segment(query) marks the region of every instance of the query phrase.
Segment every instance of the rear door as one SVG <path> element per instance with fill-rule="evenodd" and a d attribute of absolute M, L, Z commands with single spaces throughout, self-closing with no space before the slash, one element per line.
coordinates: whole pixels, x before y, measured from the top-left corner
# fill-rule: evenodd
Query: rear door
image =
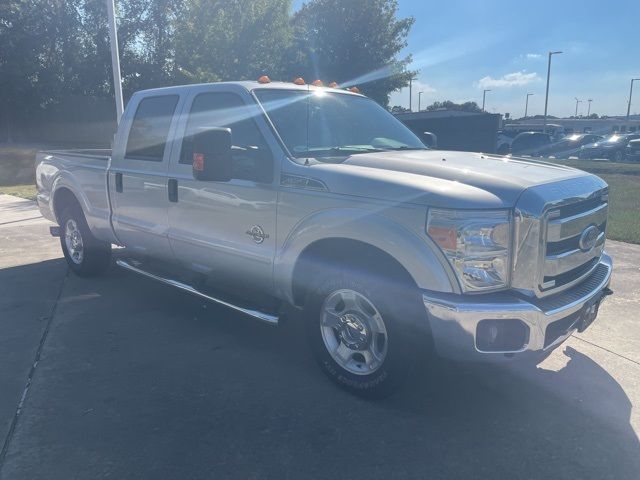
<path fill-rule="evenodd" d="M 167 234 L 168 226 L 167 209 L 168 205 L 167 182 L 167 173 L 172 143 L 168 140 L 175 137 L 176 120 L 180 105 L 180 95 L 176 93 L 143 96 L 134 111 L 123 118 L 116 143 L 118 147 L 114 150 L 109 178 L 109 185 L 113 211 L 112 218 L 117 237 L 123 245 L 138 253 L 167 260 L 172 259 L 172 253 Z M 135 102 L 135 97 L 130 101 Z"/>
<path fill-rule="evenodd" d="M 273 287 L 272 274 L 276 235 L 276 207 L 280 164 L 275 161 L 278 146 L 269 130 L 258 106 L 246 90 L 229 86 L 209 86 L 196 87 L 186 103 L 179 136 L 183 138 L 181 148 L 174 151 L 169 179 L 177 184 L 177 195 L 169 207 L 169 237 L 176 258 L 192 269 L 205 274 L 211 284 L 224 288 L 238 288 L 269 293 Z M 189 136 L 196 132 L 213 127 L 231 128 L 232 133 L 233 178 L 229 181 L 200 181 L 194 179 L 192 170 L 193 152 Z"/>

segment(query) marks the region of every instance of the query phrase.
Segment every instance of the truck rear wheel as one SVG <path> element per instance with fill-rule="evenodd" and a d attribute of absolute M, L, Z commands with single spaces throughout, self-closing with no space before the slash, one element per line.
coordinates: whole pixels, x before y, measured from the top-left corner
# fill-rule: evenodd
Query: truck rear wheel
<path fill-rule="evenodd" d="M 111 257 L 111 245 L 96 239 L 91 232 L 81 210 L 78 206 L 71 206 L 65 208 L 60 216 L 60 239 L 63 252 L 69 266 L 77 275 L 86 277 L 99 275 L 109 269 Z"/>
<path fill-rule="evenodd" d="M 324 373 L 341 387 L 357 395 L 370 398 L 379 398 L 391 394 L 403 384 L 419 355 L 412 355 L 417 352 L 411 339 L 411 326 L 405 315 L 411 315 L 401 299 L 391 293 L 395 290 L 407 292 L 406 285 L 386 288 L 371 275 L 356 275 L 338 272 L 315 283 L 309 294 L 305 309 L 307 334 L 314 355 Z"/>

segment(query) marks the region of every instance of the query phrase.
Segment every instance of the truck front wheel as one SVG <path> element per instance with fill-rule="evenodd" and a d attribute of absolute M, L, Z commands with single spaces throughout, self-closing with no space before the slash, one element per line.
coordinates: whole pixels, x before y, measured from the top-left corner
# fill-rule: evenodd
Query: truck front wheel
<path fill-rule="evenodd" d="M 111 253 L 111 245 L 96 239 L 91 233 L 81 209 L 77 206 L 71 206 L 64 209 L 60 217 L 60 239 L 63 252 L 69 266 L 77 275 L 85 277 L 98 275 L 107 270 L 110 265 Z"/>
<path fill-rule="evenodd" d="M 410 340 L 411 327 L 405 316 L 410 313 L 402 301 L 404 296 L 394 298 L 393 289 L 407 293 L 406 286 L 392 285 L 386 287 L 374 278 L 366 275 L 352 276 L 338 273 L 318 281 L 310 292 L 305 310 L 307 333 L 315 357 L 324 373 L 341 387 L 353 393 L 364 397 L 377 398 L 386 396 L 402 385 L 417 356 L 410 355 L 415 351 Z"/>

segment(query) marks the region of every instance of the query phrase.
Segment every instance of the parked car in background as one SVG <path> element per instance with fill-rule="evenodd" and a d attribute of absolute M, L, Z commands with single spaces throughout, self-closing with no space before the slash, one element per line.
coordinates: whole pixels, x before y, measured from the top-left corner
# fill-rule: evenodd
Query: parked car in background
<path fill-rule="evenodd" d="M 582 146 L 578 154 L 579 158 L 583 159 L 604 158 L 618 162 L 623 161 L 625 154 L 625 150 L 629 142 L 633 140 L 640 139 L 640 133 L 633 134 L 614 134 L 599 141 Z"/>
<path fill-rule="evenodd" d="M 541 124 L 523 124 L 513 123 L 504 125 L 498 133 L 496 148 L 496 152 L 503 155 L 509 153 L 514 139 L 521 133 L 530 132 L 537 132 L 542 133 L 544 126 Z M 564 130 L 561 125 L 553 124 L 546 124 L 546 133 L 550 134 L 553 139 L 558 140 L 564 136 Z"/>
<path fill-rule="evenodd" d="M 635 140 L 631 140 L 628 144 L 625 152 L 624 159 L 628 161 L 640 162 L 640 138 Z"/>
<path fill-rule="evenodd" d="M 539 156 L 562 158 L 567 158 L 571 156 L 576 156 L 581 151 L 581 147 L 585 145 L 601 141 L 604 137 L 594 134 L 587 133 L 583 134 L 572 134 L 546 147 L 541 148 L 538 152 Z"/>
<path fill-rule="evenodd" d="M 515 155 L 526 155 L 537 156 L 539 151 L 542 149 L 547 148 L 553 144 L 552 136 L 545 133 L 530 131 L 532 132 L 521 132 L 514 138 L 510 148 L 510 152 Z"/>

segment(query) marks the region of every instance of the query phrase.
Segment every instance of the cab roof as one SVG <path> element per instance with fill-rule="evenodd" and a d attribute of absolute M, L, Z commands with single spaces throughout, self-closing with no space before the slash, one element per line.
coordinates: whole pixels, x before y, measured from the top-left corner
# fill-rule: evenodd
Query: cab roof
<path fill-rule="evenodd" d="M 164 87 L 142 90 L 136 93 L 145 93 L 143 94 L 177 92 L 189 89 L 195 87 L 200 87 L 208 85 L 223 85 L 240 87 L 245 89 L 250 92 L 257 89 L 272 89 L 289 90 L 316 91 L 320 90 L 358 96 L 365 96 L 361 94 L 349 91 L 344 88 L 333 88 L 326 86 L 319 87 L 309 84 L 300 85 L 290 82 L 273 81 L 268 83 L 263 83 L 256 81 L 229 81 L 225 82 L 214 82 Z"/>

